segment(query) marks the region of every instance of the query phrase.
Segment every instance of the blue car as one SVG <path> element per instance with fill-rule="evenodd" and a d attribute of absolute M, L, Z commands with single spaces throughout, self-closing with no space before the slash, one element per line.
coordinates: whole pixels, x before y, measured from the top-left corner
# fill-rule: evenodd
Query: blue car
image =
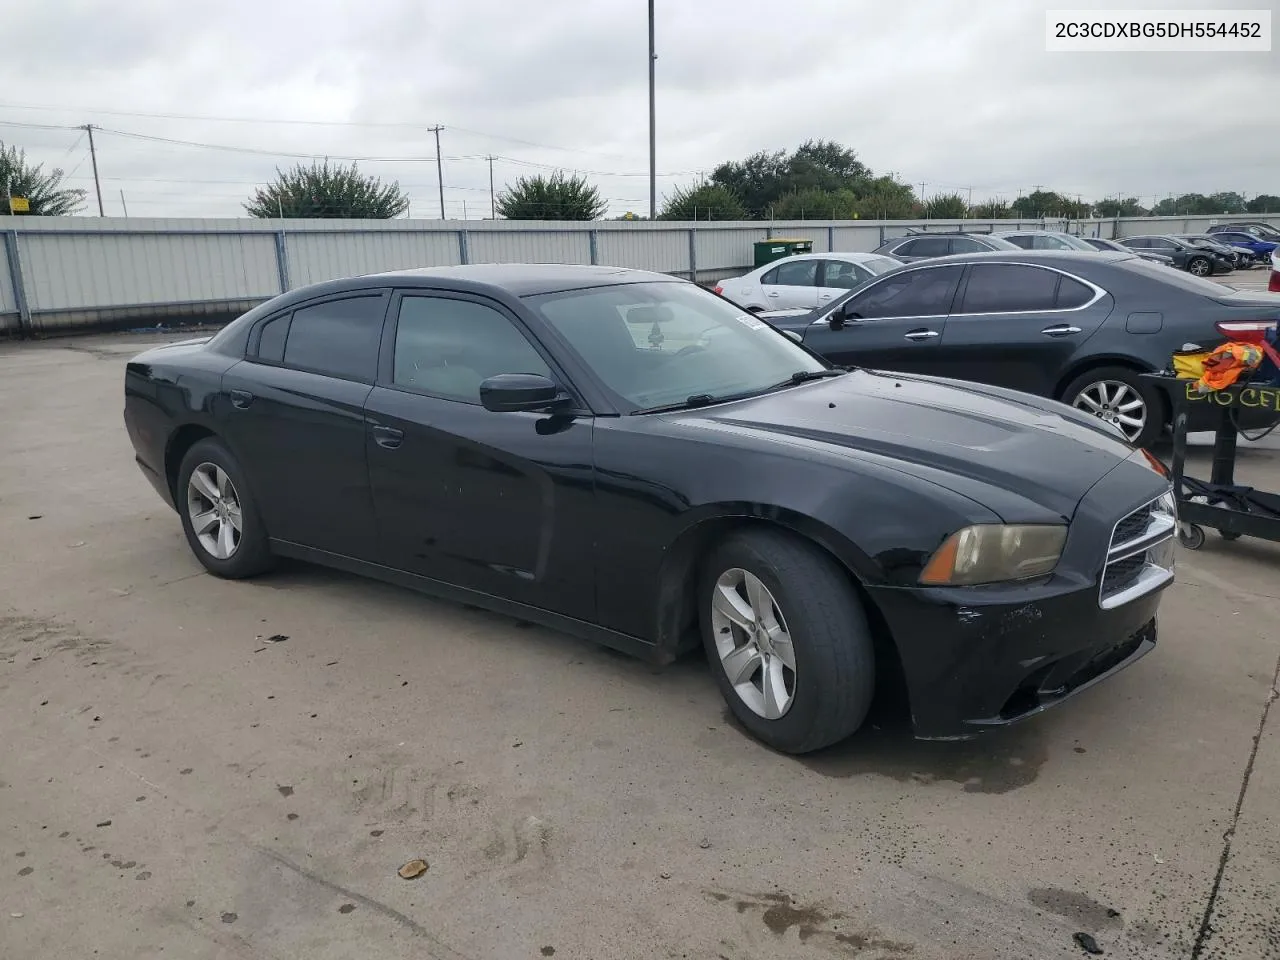
<path fill-rule="evenodd" d="M 1269 260 L 1271 255 L 1280 245 L 1276 242 L 1265 240 L 1244 231 L 1214 231 L 1209 237 L 1213 240 L 1252 252 L 1255 261 L 1264 263 Z"/>

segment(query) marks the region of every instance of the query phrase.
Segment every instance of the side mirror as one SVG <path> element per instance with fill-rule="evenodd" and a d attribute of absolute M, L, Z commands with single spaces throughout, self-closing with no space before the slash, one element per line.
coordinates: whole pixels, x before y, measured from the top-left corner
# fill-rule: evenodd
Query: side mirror
<path fill-rule="evenodd" d="M 851 309 L 849 303 L 846 303 L 832 311 L 828 319 L 831 330 L 838 330 L 844 327 L 846 323 L 855 322 L 861 322 L 864 318 L 855 310 Z"/>
<path fill-rule="evenodd" d="M 803 343 L 803 338 L 797 331 L 787 329 L 789 330 L 782 330 L 783 334 L 798 343 Z"/>
<path fill-rule="evenodd" d="M 540 411 L 557 405 L 563 399 L 558 386 L 548 378 L 537 374 L 510 373 L 496 375 L 485 380 L 480 384 L 479 391 L 481 402 L 486 410 L 496 412 Z"/>

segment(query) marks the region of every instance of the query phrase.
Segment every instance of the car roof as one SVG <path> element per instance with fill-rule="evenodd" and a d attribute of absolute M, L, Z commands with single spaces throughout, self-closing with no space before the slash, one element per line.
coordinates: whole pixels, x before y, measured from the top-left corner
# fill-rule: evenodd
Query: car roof
<path fill-rule="evenodd" d="M 1092 266 L 1102 262 L 1121 262 L 1139 258 L 1136 253 L 1124 253 L 1117 251 L 1049 250 L 1039 251 L 1019 250 L 1015 251 L 988 251 L 977 253 L 953 254 L 907 264 L 899 270 L 891 271 L 890 275 L 906 270 L 947 263 L 996 262 L 1039 264 L 1062 267 L 1074 263 Z"/>
<path fill-rule="evenodd" d="M 1063 231 L 1055 231 L 1035 229 L 996 231 L 992 235 L 999 237 L 1008 236 L 1043 235 L 1066 236 L 1076 236 Z"/>
<path fill-rule="evenodd" d="M 813 259 L 823 259 L 838 258 L 845 259 L 855 262 L 860 262 L 872 259 L 893 259 L 882 254 L 865 252 L 854 252 L 833 251 L 829 252 L 816 252 L 790 255 L 767 263 L 756 269 L 768 270 L 780 263 L 787 261 L 797 261 Z"/>
<path fill-rule="evenodd" d="M 630 283 L 662 281 L 669 282 L 687 282 L 666 274 L 621 267 L 567 264 L 485 263 L 407 269 L 367 275 L 366 279 L 374 277 L 397 281 L 455 280 L 467 284 L 485 285 L 499 288 L 517 297 L 522 297 L 551 292 Z"/>

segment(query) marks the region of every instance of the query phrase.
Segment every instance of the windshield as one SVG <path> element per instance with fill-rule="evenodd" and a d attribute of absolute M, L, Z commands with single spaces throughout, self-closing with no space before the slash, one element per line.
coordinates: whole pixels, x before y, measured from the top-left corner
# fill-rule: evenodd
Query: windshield
<path fill-rule="evenodd" d="M 681 281 L 659 281 L 545 294 L 526 299 L 585 362 L 610 392 L 637 411 L 689 402 L 693 397 L 708 402 L 759 393 L 789 385 L 794 375 L 819 374 L 829 367 L 775 328 L 693 284 Z"/>

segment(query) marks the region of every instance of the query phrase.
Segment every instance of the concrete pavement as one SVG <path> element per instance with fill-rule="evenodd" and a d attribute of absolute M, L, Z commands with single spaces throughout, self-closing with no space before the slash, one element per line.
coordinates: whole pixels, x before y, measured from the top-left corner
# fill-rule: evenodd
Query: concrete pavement
<path fill-rule="evenodd" d="M 1180 557 L 1179 582 L 1165 597 L 1158 650 L 1128 671 L 1035 720 L 967 745 L 914 743 L 891 708 L 848 744 L 799 760 L 773 755 L 729 721 L 704 663 L 693 659 L 662 671 L 554 633 L 331 571 L 295 564 L 254 582 L 228 583 L 206 575 L 187 550 L 178 521 L 137 472 L 120 417 L 123 364 L 146 340 L 98 337 L 0 346 L 0 898 L 0 956 L 247 958 L 822 958 L 1064 958 L 1084 956 L 1072 934 L 1091 934 L 1109 957 L 1254 959 L 1280 956 L 1280 751 L 1275 708 L 1262 720 L 1277 680 L 1280 544 L 1218 540 Z M 1241 451 L 1241 478 L 1280 491 L 1280 445 L 1271 440 Z M 430 864 L 418 880 L 399 879 L 396 868 L 418 856 Z"/>

